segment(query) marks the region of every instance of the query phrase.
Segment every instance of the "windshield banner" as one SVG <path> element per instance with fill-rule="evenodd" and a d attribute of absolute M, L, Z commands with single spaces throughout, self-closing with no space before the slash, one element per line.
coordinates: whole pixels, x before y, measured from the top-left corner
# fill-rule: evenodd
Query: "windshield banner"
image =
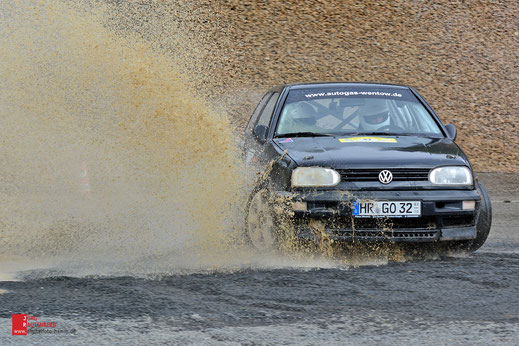
<path fill-rule="evenodd" d="M 315 99 L 332 98 L 381 98 L 405 101 L 412 101 L 416 102 L 416 99 L 409 90 L 401 89 L 376 88 L 359 88 L 319 88 L 299 89 L 291 90 L 287 102 L 306 101 Z"/>

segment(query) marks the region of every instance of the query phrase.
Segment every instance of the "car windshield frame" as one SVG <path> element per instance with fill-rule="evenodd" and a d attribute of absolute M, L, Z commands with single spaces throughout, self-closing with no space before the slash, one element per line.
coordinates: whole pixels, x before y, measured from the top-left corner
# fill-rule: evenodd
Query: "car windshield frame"
<path fill-rule="evenodd" d="M 411 88 L 402 86 L 358 85 L 348 85 L 306 85 L 288 86 L 285 90 L 272 120 L 272 138 L 279 138 L 296 136 L 298 132 L 305 133 L 306 138 L 310 132 L 314 132 L 319 136 L 353 136 L 360 135 L 415 136 L 437 138 L 447 138 L 443 123 L 423 98 Z M 348 100 L 354 100 L 354 102 L 374 102 L 370 99 L 386 100 L 391 112 L 391 120 L 402 125 L 407 125 L 414 121 L 414 132 L 407 128 L 401 127 L 395 132 L 395 128 L 382 131 L 375 129 L 361 129 L 353 127 L 344 130 L 345 125 L 352 122 L 353 118 L 359 118 L 359 109 L 355 109 L 352 114 L 343 114 L 341 119 L 337 117 L 334 121 L 341 120 L 346 123 L 339 128 L 322 128 L 322 131 L 304 128 L 279 131 L 285 112 L 287 105 L 301 101 L 307 101 L 304 103 L 312 103 L 318 115 L 318 107 L 324 107 L 323 101 L 317 102 L 317 100 L 328 100 L 328 107 L 332 102 L 337 103 L 343 102 L 342 106 L 349 107 Z M 418 127 L 420 122 L 427 122 L 425 128 L 433 131 L 427 131 Z M 320 114 L 318 121 L 330 115 Z M 409 111 L 410 107 L 414 107 L 413 111 Z M 408 122 L 404 124 L 402 119 Z"/>

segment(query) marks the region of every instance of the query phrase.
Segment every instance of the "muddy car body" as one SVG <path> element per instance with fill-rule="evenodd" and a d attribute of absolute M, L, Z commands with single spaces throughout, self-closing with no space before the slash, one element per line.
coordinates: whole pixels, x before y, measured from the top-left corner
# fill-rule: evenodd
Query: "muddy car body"
<path fill-rule="evenodd" d="M 456 142 L 456 128 L 452 125 L 443 125 L 436 113 L 416 91 L 408 86 L 360 83 L 307 83 L 279 86 L 271 89 L 262 99 L 250 119 L 245 131 L 245 154 L 249 172 L 255 172 L 254 188 L 247 203 L 246 227 L 248 236 L 256 248 L 274 247 L 281 237 L 280 218 L 289 219 L 296 238 L 311 240 L 317 237 L 313 224 L 316 220 L 323 225 L 322 236 L 334 241 L 433 243 L 451 244 L 470 251 L 477 250 L 484 242 L 490 229 L 491 219 L 490 200 L 482 184 L 475 179 L 468 159 Z"/>

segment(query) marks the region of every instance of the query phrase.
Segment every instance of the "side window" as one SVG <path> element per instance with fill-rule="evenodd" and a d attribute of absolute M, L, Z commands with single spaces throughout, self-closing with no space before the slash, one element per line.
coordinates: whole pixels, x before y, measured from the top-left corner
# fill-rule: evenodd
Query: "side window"
<path fill-rule="evenodd" d="M 260 116 L 257 122 L 257 126 L 258 125 L 270 126 L 269 125 L 273 112 L 279 96 L 281 94 L 277 92 L 272 95 L 272 96 L 269 100 L 264 108 L 261 112 Z"/>
<path fill-rule="evenodd" d="M 265 94 L 256 107 L 247 125 L 246 129 L 246 133 L 252 133 L 253 128 L 255 125 L 258 119 L 259 114 L 260 114 L 268 100 L 269 100 L 272 93 L 268 92 L 270 93 Z"/>

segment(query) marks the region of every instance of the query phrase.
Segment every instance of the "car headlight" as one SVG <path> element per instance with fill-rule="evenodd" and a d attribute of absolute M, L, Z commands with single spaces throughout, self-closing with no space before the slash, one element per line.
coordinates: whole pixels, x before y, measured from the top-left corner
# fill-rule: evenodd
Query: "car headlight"
<path fill-rule="evenodd" d="M 468 167 L 458 166 L 448 166 L 444 167 L 439 167 L 432 170 L 429 175 L 429 181 L 434 184 L 443 185 L 472 185 L 473 181 L 471 172 Z"/>
<path fill-rule="evenodd" d="M 339 173 L 334 170 L 329 168 L 315 167 L 298 167 L 292 171 L 292 175 L 291 179 L 292 187 L 319 187 L 334 186 L 338 185 L 341 179 Z"/>

